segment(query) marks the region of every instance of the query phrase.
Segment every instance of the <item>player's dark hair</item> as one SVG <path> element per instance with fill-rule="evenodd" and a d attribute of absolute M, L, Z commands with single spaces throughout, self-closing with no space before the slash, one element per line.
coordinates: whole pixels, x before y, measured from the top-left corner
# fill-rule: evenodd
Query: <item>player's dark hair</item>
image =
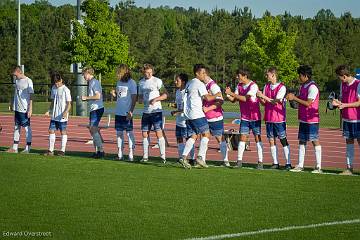
<path fill-rule="evenodd" d="M 307 65 L 302 65 L 298 67 L 297 72 L 298 74 L 302 74 L 300 75 L 307 76 L 310 80 L 312 77 L 312 70 L 311 66 Z"/>
<path fill-rule="evenodd" d="M 196 74 L 196 73 L 200 71 L 201 69 L 205 69 L 206 71 L 206 66 L 203 64 L 195 64 L 193 68 L 193 72 L 195 76 Z"/>
<path fill-rule="evenodd" d="M 181 73 L 176 76 L 176 77 L 180 79 L 182 82 L 186 84 L 188 80 L 188 75 L 184 73 Z"/>
<path fill-rule="evenodd" d="M 352 76 L 352 74 L 349 66 L 347 65 L 339 65 L 336 69 L 335 71 L 336 75 L 341 76 Z"/>

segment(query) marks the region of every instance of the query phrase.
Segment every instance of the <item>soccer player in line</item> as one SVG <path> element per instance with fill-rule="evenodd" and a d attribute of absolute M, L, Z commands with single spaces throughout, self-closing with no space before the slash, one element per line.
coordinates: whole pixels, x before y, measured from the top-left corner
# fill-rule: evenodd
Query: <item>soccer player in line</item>
<path fill-rule="evenodd" d="M 182 155 L 179 160 L 180 164 L 182 164 L 184 168 L 190 169 L 191 167 L 187 160 L 187 156 L 193 147 L 195 142 L 197 139 L 199 134 L 201 134 L 201 139 L 198 154 L 196 161 L 197 162 L 197 166 L 206 168 L 207 166 L 205 161 L 209 138 L 210 138 L 209 126 L 207 120 L 203 111 L 203 107 L 202 100 L 212 101 L 221 96 L 221 92 L 214 95 L 209 94 L 203 82 L 206 77 L 206 67 L 202 64 L 195 64 L 193 70 L 195 78 L 190 81 L 188 81 L 185 87 L 184 106 L 184 114 L 187 120 L 187 126 L 188 136 L 191 136 L 186 142 Z"/>
<path fill-rule="evenodd" d="M 66 87 L 60 74 L 55 72 L 51 76 L 51 80 L 54 84 L 51 90 L 51 97 L 52 101 L 50 105 L 49 109 L 45 114 L 45 116 L 49 117 L 51 113 L 51 118 L 49 128 L 49 147 L 48 151 L 43 155 L 48 156 L 54 156 L 54 149 L 56 138 L 55 131 L 60 129 L 61 135 L 61 149 L 58 153 L 59 156 L 64 156 L 66 148 L 67 140 L 67 124 L 70 110 L 71 106 L 71 94 L 70 90 Z"/>
<path fill-rule="evenodd" d="M 84 78 L 88 83 L 88 96 L 83 96 L 80 98 L 84 101 L 88 101 L 90 106 L 89 107 L 90 111 L 89 124 L 89 129 L 90 133 L 93 138 L 94 148 L 95 146 L 95 152 L 93 156 L 95 158 L 104 158 L 105 155 L 103 147 L 102 139 L 98 128 L 99 124 L 104 112 L 103 96 L 102 92 L 102 88 L 100 83 L 94 76 L 94 69 L 91 67 L 85 67 L 82 71 Z"/>
<path fill-rule="evenodd" d="M 175 104 L 173 107 L 177 108 L 177 110 L 171 111 L 171 115 L 176 117 L 176 126 L 175 133 L 177 141 L 179 158 L 181 157 L 185 146 L 184 139 L 188 139 L 186 120 L 186 118 L 184 115 L 183 109 L 184 109 L 183 103 L 183 99 L 185 94 L 185 86 L 188 81 L 188 75 L 184 73 L 181 73 L 175 77 L 175 85 L 177 89 L 176 92 Z M 191 159 L 191 163 L 195 163 L 195 147 L 194 145 L 190 152 Z"/>
<path fill-rule="evenodd" d="M 219 144 L 220 151 L 223 158 L 224 166 L 229 167 L 231 166 L 228 160 L 228 151 L 227 144 L 224 137 L 224 129 L 223 110 L 221 106 L 224 102 L 220 88 L 213 79 L 210 78 L 209 74 L 209 70 L 210 69 L 206 68 L 206 76 L 204 80 L 207 92 L 212 95 L 221 94 L 215 100 L 209 101 L 203 98 L 203 110 L 208 123 L 211 135 L 214 136 Z"/>
<path fill-rule="evenodd" d="M 150 64 L 144 64 L 143 69 L 144 78 L 141 79 L 139 83 L 139 103 L 144 103 L 144 110 L 141 121 L 141 126 L 143 141 L 143 157 L 142 161 L 144 162 L 148 161 L 149 143 L 148 137 L 153 125 L 158 141 L 160 154 L 160 156 L 165 164 L 166 162 L 166 155 L 165 151 L 166 145 L 165 139 L 163 135 L 162 129 L 163 125 L 162 108 L 161 101 L 166 100 L 168 95 L 166 90 L 161 79 L 153 76 L 154 72 L 154 67 Z"/>
<path fill-rule="evenodd" d="M 238 146 L 237 167 L 242 167 L 243 156 L 245 149 L 246 142 L 251 129 L 254 135 L 257 148 L 258 158 L 258 162 L 257 169 L 263 169 L 263 144 L 261 140 L 261 117 L 259 100 L 256 95 L 259 90 L 258 86 L 255 82 L 250 79 L 250 71 L 244 68 L 237 69 L 237 78 L 239 82 L 234 93 L 229 87 L 226 88 L 226 92 L 228 99 L 233 102 L 239 101 L 241 115 L 240 132 L 240 141 Z"/>
<path fill-rule="evenodd" d="M 299 76 L 299 80 L 301 84 L 300 90 L 300 94 L 297 98 L 293 93 L 289 93 L 286 98 L 290 101 L 294 100 L 299 104 L 298 108 L 299 130 L 298 134 L 299 144 L 299 158 L 298 165 L 294 168 L 289 171 L 295 172 L 299 172 L 303 171 L 304 167 L 304 161 L 306 149 L 306 142 L 311 141 L 314 147 L 315 151 L 316 166 L 312 173 L 322 173 L 321 166 L 321 157 L 322 151 L 319 139 L 319 90 L 316 84 L 312 79 L 312 68 L 307 65 L 301 65 L 297 70 Z"/>
<path fill-rule="evenodd" d="M 346 159 L 347 169 L 340 174 L 345 175 L 353 175 L 354 144 L 356 138 L 360 147 L 360 80 L 354 78 L 352 75 L 349 67 L 345 65 L 341 65 L 336 68 L 335 72 L 338 77 L 341 81 L 340 96 L 340 100 L 334 99 L 332 105 L 337 106 L 341 109 L 341 114 L 343 122 L 342 126 L 343 128 L 343 135 L 346 141 Z"/>
<path fill-rule="evenodd" d="M 34 94 L 33 83 L 31 79 L 25 76 L 20 66 L 17 66 L 12 69 L 12 74 L 14 78 L 14 96 L 13 100 L 12 107 L 10 107 L 14 112 L 14 137 L 13 146 L 6 152 L 14 153 L 18 153 L 18 146 L 20 138 L 20 132 L 22 126 L 25 129 L 26 141 L 26 146 L 22 153 L 29 153 L 31 148 L 32 136 L 32 132 L 30 124 L 30 119 L 32 115 L 32 94 Z"/>
<path fill-rule="evenodd" d="M 290 148 L 287 140 L 286 131 L 286 108 L 285 101 L 286 89 L 285 85 L 278 81 L 278 73 L 276 67 L 270 67 L 266 72 L 266 78 L 268 79 L 268 83 L 264 86 L 263 92 L 258 91 L 257 95 L 264 106 L 265 113 L 264 115 L 264 119 L 266 126 L 267 137 L 269 141 L 271 154 L 273 161 L 272 169 L 279 169 L 280 167 L 278 160 L 277 152 L 276 139 L 278 137 L 283 147 L 283 151 L 286 162 L 285 169 L 289 170 L 291 169 L 290 154 Z"/>
<path fill-rule="evenodd" d="M 129 149 L 128 160 L 132 162 L 134 157 L 133 152 L 135 145 L 135 139 L 133 129 L 133 113 L 137 99 L 137 85 L 135 81 L 131 78 L 131 72 L 129 68 L 126 64 L 121 64 L 118 68 L 116 73 L 118 78 L 116 89 L 111 91 L 112 95 L 117 98 L 116 106 L 115 119 L 115 127 L 117 134 L 117 141 L 118 151 L 117 160 L 123 160 L 124 158 L 123 154 L 124 148 L 124 131 L 126 131 L 128 139 L 128 145 Z"/>

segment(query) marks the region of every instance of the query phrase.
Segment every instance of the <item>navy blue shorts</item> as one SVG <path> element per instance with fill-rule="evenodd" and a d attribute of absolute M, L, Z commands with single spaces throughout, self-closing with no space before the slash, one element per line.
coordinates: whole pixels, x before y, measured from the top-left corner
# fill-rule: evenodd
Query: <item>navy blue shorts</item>
<path fill-rule="evenodd" d="M 67 121 L 65 122 L 63 122 L 51 120 L 50 122 L 49 129 L 50 130 L 56 131 L 57 130 L 63 131 L 67 129 Z"/>
<path fill-rule="evenodd" d="M 163 126 L 163 121 L 162 112 L 157 112 L 153 113 L 143 113 L 141 121 L 141 129 L 144 133 L 145 132 L 152 130 L 157 131 L 162 130 Z"/>
<path fill-rule="evenodd" d="M 343 121 L 343 136 L 347 139 L 360 139 L 360 122 L 351 122 Z"/>
<path fill-rule="evenodd" d="M 280 139 L 286 138 L 286 124 L 285 122 L 279 123 L 273 123 L 267 122 L 266 124 L 266 128 L 267 138 L 270 139 L 270 138 L 274 138 L 274 139 L 278 137 Z"/>
<path fill-rule="evenodd" d="M 125 116 L 115 115 L 115 129 L 118 131 L 125 131 L 123 130 L 129 131 L 133 131 L 133 121 L 132 117 L 129 121 L 127 118 L 127 116 Z"/>
<path fill-rule="evenodd" d="M 304 142 L 309 141 L 314 141 L 319 139 L 319 123 L 306 123 L 300 122 L 299 126 L 298 139 L 299 140 Z"/>
<path fill-rule="evenodd" d="M 209 127 L 210 131 L 210 133 L 214 136 L 222 136 L 224 133 L 224 121 L 222 120 L 218 120 L 220 121 L 212 122 L 208 122 Z"/>
<path fill-rule="evenodd" d="M 175 133 L 176 137 L 177 138 L 187 138 L 188 136 L 187 131 L 187 127 L 181 127 L 176 125 Z"/>
<path fill-rule="evenodd" d="M 29 119 L 27 113 L 23 113 L 21 112 L 15 111 L 14 119 L 15 123 L 15 125 L 19 126 L 24 127 L 30 126 L 30 117 Z"/>
<path fill-rule="evenodd" d="M 240 134 L 243 135 L 248 135 L 250 134 L 250 130 L 252 130 L 253 134 L 256 135 L 261 135 L 261 120 L 253 121 L 241 120 L 240 125 Z"/>
<path fill-rule="evenodd" d="M 188 137 L 192 136 L 193 135 L 202 134 L 208 132 L 209 132 L 209 126 L 206 118 L 204 117 L 196 119 L 186 121 L 187 127 L 187 131 Z"/>
<path fill-rule="evenodd" d="M 89 126 L 92 127 L 98 127 L 99 124 L 104 112 L 104 108 L 101 108 L 90 112 L 90 116 L 89 119 L 90 121 Z"/>

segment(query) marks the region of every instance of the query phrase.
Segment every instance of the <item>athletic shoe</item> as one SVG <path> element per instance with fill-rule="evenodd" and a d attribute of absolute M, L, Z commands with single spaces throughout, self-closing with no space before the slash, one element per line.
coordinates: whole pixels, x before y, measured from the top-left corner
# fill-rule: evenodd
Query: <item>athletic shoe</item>
<path fill-rule="evenodd" d="M 285 167 L 285 169 L 289 171 L 289 170 L 293 169 L 292 168 L 291 164 L 286 164 Z"/>
<path fill-rule="evenodd" d="M 238 168 L 242 168 L 242 161 L 237 161 L 237 163 L 235 167 Z"/>
<path fill-rule="evenodd" d="M 208 166 L 202 158 L 201 156 L 198 156 L 196 160 L 197 163 L 199 167 L 206 168 L 208 168 Z"/>
<path fill-rule="evenodd" d="M 191 169 L 191 165 L 187 162 L 187 160 L 182 157 L 179 159 L 179 163 L 186 169 Z"/>
<path fill-rule="evenodd" d="M 257 169 L 259 170 L 263 170 L 264 169 L 263 164 L 262 162 L 258 162 Z"/>
<path fill-rule="evenodd" d="M 116 161 L 123 161 L 125 159 L 122 157 L 117 156 L 113 159 Z"/>
<path fill-rule="evenodd" d="M 228 162 L 230 161 L 224 161 L 223 164 L 224 167 L 231 167 L 230 163 Z"/>
<path fill-rule="evenodd" d="M 272 164 L 271 169 L 279 169 L 280 168 L 279 164 Z"/>
<path fill-rule="evenodd" d="M 310 173 L 319 174 L 323 173 L 323 171 L 321 169 L 317 168 L 316 168 Z"/>
<path fill-rule="evenodd" d="M 351 168 L 349 168 L 344 171 L 338 174 L 341 175 L 347 175 L 348 176 L 353 175 L 353 169 Z"/>
<path fill-rule="evenodd" d="M 144 163 L 148 161 L 148 158 L 143 158 L 139 161 L 141 162 L 145 162 Z"/>
<path fill-rule="evenodd" d="M 105 156 L 105 152 L 102 152 L 98 151 L 94 158 L 97 159 L 103 159 Z"/>
<path fill-rule="evenodd" d="M 132 157 L 128 157 L 128 161 L 133 162 L 134 160 L 134 158 Z"/>
<path fill-rule="evenodd" d="M 18 153 L 18 150 L 12 149 L 14 148 L 10 148 L 5 152 L 10 153 Z"/>
<path fill-rule="evenodd" d="M 30 150 L 26 149 L 23 150 L 19 153 L 24 154 L 29 154 L 30 152 Z"/>
<path fill-rule="evenodd" d="M 166 158 L 162 158 L 163 164 L 166 164 Z"/>
<path fill-rule="evenodd" d="M 289 171 L 294 172 L 302 172 L 304 169 L 301 167 L 297 165 L 296 164 L 295 168 L 294 168 Z"/>
<path fill-rule="evenodd" d="M 59 156 L 65 156 L 65 152 L 61 151 L 60 151 L 56 154 Z"/>
<path fill-rule="evenodd" d="M 54 152 L 52 152 L 49 150 L 42 155 L 47 156 L 54 156 Z"/>

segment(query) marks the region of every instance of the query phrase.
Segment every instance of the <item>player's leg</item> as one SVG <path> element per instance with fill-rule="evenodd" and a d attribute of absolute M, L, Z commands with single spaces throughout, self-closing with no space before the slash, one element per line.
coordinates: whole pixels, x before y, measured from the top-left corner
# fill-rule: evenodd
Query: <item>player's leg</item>
<path fill-rule="evenodd" d="M 64 156 L 66 151 L 67 141 L 68 141 L 67 128 L 67 122 L 59 122 L 59 129 L 61 133 L 61 148 L 59 153 L 58 151 L 58 155 L 60 156 Z"/>
<path fill-rule="evenodd" d="M 148 161 L 149 153 L 149 135 L 151 128 L 151 121 L 150 114 L 143 113 L 145 114 L 142 115 L 141 124 L 142 135 L 143 141 L 142 139 L 143 145 L 143 157 L 141 161 L 144 162 Z"/>

